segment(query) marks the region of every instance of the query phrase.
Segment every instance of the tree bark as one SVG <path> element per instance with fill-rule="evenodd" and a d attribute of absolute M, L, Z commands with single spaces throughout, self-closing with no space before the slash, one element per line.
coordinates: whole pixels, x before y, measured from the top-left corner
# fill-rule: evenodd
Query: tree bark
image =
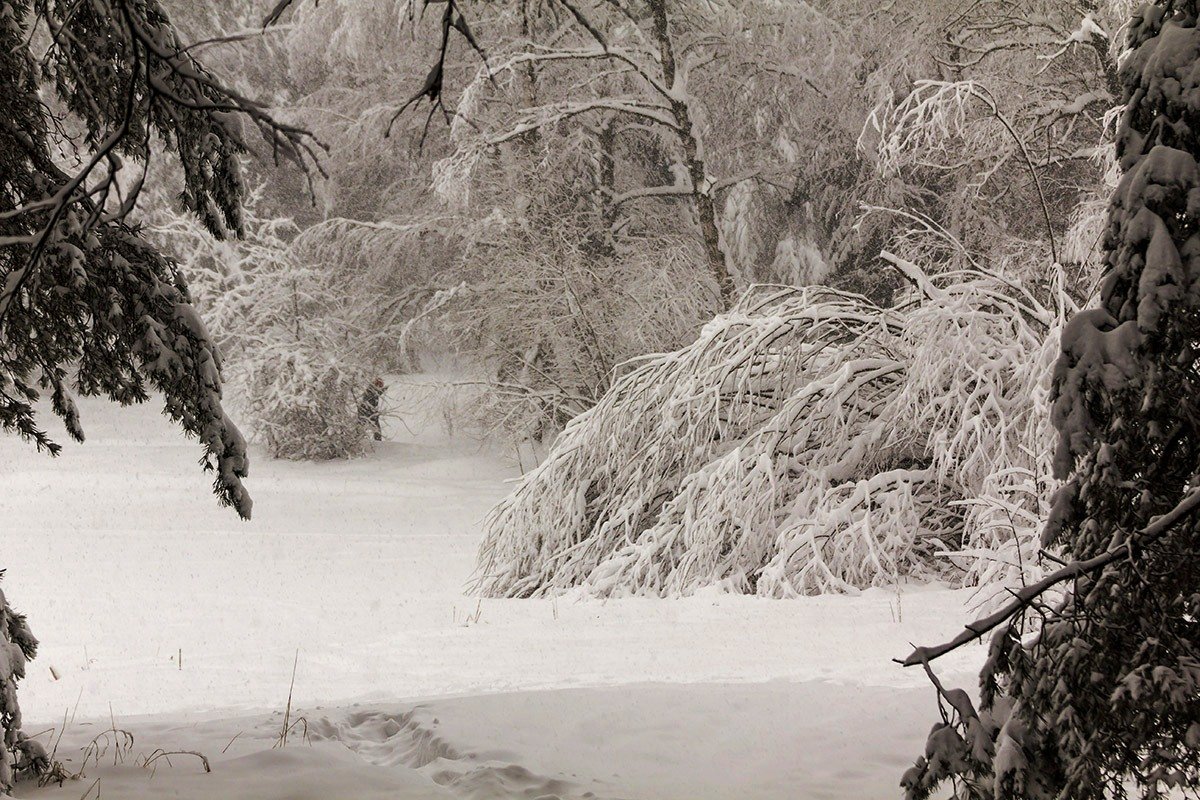
<path fill-rule="evenodd" d="M 615 195 L 615 167 L 616 121 L 614 115 L 606 114 L 601 117 L 599 124 L 594 132 L 596 149 L 593 159 L 593 176 L 594 186 L 592 194 L 595 215 L 600 227 L 591 245 L 597 254 L 605 258 L 611 258 L 616 255 L 615 236 L 618 208 L 613 202 Z"/>
<path fill-rule="evenodd" d="M 735 288 L 725 255 L 721 248 L 716 219 L 715 203 L 710 190 L 709 179 L 698 139 L 695 133 L 688 102 L 683 92 L 678 91 L 677 80 L 678 70 L 665 0 L 650 0 L 649 5 L 652 15 L 654 37 L 658 45 L 664 86 L 671 92 L 670 103 L 682 151 L 682 164 L 687 169 L 693 189 L 693 200 L 706 259 L 710 271 L 717 284 L 723 308 L 729 308 L 734 302 Z"/>

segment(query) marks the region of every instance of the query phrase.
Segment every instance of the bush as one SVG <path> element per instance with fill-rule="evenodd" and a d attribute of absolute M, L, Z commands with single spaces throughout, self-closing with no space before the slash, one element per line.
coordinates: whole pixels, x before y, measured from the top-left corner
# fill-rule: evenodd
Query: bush
<path fill-rule="evenodd" d="M 249 362 L 242 366 L 239 380 L 246 388 L 245 411 L 252 428 L 273 457 L 300 460 L 323 460 L 352 457 L 364 453 L 369 447 L 367 427 L 358 410 L 361 397 L 373 376 L 365 368 L 338 363 L 336 357 L 311 346 L 288 354 L 280 347 L 254 354 Z"/>
<path fill-rule="evenodd" d="M 399 353 L 403 317 L 391 304 L 378 302 L 389 262 L 384 254 L 376 254 L 375 270 L 366 270 L 334 245 L 356 233 L 355 225 L 337 219 L 300 232 L 289 219 L 263 219 L 256 215 L 260 195 L 253 193 L 245 211 L 246 237 L 235 242 L 216 241 L 191 218 L 160 210 L 153 231 L 180 251 L 182 269 L 220 346 L 231 390 L 253 437 L 278 458 L 319 460 L 352 457 L 366 451 L 368 430 L 357 409 L 364 390 Z"/>
<path fill-rule="evenodd" d="M 575 419 L 557 439 L 548 456 L 487 518 L 478 563 L 478 589 L 488 595 L 537 596 L 578 586 L 596 595 L 685 593 L 710 584 L 775 597 L 889 584 L 906 575 L 986 584 L 1031 571 L 1049 477 L 1048 366 L 1057 346 L 1060 315 L 1011 278 L 978 270 L 931 278 L 896 260 L 918 289 L 894 309 L 879 308 L 863 297 L 823 288 L 762 288 L 749 292 L 737 307 L 709 323 L 694 343 L 676 352 L 652 357 L 616 381 L 595 407 Z"/>

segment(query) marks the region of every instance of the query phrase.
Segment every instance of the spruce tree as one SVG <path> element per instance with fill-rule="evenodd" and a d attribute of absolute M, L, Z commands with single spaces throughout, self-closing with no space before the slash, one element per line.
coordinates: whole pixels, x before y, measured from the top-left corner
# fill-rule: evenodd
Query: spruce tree
<path fill-rule="evenodd" d="M 16 682 L 25 676 L 25 664 L 36 655 L 37 642 L 30 632 L 24 617 L 10 609 L 4 593 L 0 590 L 0 792 L 7 792 L 17 771 L 27 769 L 40 773 L 48 767 L 45 749 L 35 740 L 25 737 L 21 731 L 21 713 L 16 697 Z"/>
<path fill-rule="evenodd" d="M 955 642 L 962 643 L 997 626 L 981 677 L 981 707 L 977 712 L 964 691 L 939 689 L 945 720 L 932 731 L 925 754 L 903 779 L 909 798 L 927 797 L 939 783 L 950 779 L 961 798 L 1098 798 L 1200 796 L 1200 524 L 1196 517 L 1200 454 L 1200 30 L 1197 26 L 1199 0 L 1163 0 L 1136 13 L 1129 27 L 1128 53 L 1120 68 L 1125 107 L 1117 133 L 1117 154 L 1123 175 L 1109 208 L 1100 306 L 1078 314 L 1066 328 L 1054 376 L 1054 422 L 1060 437 L 1054 465 L 1064 484 L 1057 494 L 1043 539 L 1073 561 L 1042 585 L 1017 594 L 1013 615 L 981 620 Z M 952 648 L 918 649 L 906 663 L 924 663 Z M 1043 590 L 1061 577 L 1065 595 L 1052 603 Z"/>
<path fill-rule="evenodd" d="M 305 131 L 276 123 L 265 108 L 232 90 L 197 62 L 181 43 L 159 0 L 0 0 L 0 430 L 14 432 L 53 454 L 59 449 L 37 422 L 34 403 L 44 392 L 72 438 L 82 441 L 84 434 L 72 395 L 100 395 L 123 404 L 146 401 L 152 388 L 163 395 L 166 414 L 202 443 L 204 468 L 212 471 L 217 498 L 248 519 L 252 503 L 242 481 L 249 472 L 245 441 L 222 408 L 220 359 L 174 265 L 143 237 L 132 216 L 153 148 L 169 148 L 182 168 L 181 204 L 218 237 L 241 233 L 239 158 L 246 149 L 243 132 L 258 130 L 276 156 L 306 163 L 315 154 Z M 24 754 L 14 685 L 36 644 L 24 622 L 0 597 L 0 725 L 5 751 L 0 757 L 0 793 L 10 787 L 13 765 L 36 768 L 45 762 Z"/>

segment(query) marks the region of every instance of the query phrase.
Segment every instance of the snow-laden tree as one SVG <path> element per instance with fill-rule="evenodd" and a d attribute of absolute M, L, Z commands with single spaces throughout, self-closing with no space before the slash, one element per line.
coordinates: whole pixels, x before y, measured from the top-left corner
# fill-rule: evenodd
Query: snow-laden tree
<path fill-rule="evenodd" d="M 614 365 L 642 352 L 672 349 L 688 339 L 719 305 L 717 285 L 705 275 L 704 251 L 690 214 L 623 215 L 638 224 L 621 228 L 615 243 L 606 209 L 610 207 L 615 182 L 653 174 L 654 180 L 671 180 L 662 149 L 651 132 L 631 133 L 605 146 L 599 117 L 577 126 L 532 132 L 478 154 L 478 125 L 494 118 L 497 101 L 515 102 L 500 115 L 515 113 L 527 99 L 519 80 L 513 98 L 501 90 L 511 75 L 499 69 L 500 55 L 526 43 L 522 25 L 536 25 L 540 36 L 553 23 L 574 35 L 577 26 L 564 7 L 529 8 L 530 21 L 512 3 L 470 7 L 469 26 L 488 47 L 494 82 L 485 71 L 473 81 L 482 62 L 454 27 L 440 66 L 450 83 L 444 106 L 455 115 L 449 128 L 424 100 L 397 116 L 406 94 L 397 94 L 396 75 L 416 75 L 439 56 L 429 40 L 439 29 L 442 6 L 431 6 L 423 16 L 388 1 L 355 5 L 297 3 L 285 21 L 290 27 L 284 39 L 298 89 L 297 109 L 322 137 L 346 144 L 328 160 L 329 182 L 318 191 L 327 219 L 304 225 L 303 238 L 325 264 L 355 264 L 381 278 L 372 297 L 396 311 L 407 324 L 404 342 L 410 351 L 452 351 L 469 365 L 469 381 L 491 389 L 467 408 L 473 420 L 518 439 L 546 437 L 594 401 L 608 385 Z M 568 77 L 537 79 L 547 92 L 561 92 Z M 460 170 L 467 155 L 474 169 Z"/>
<path fill-rule="evenodd" d="M 1034 533 L 1049 480 L 1048 361 L 1057 346 L 1060 314 L 1013 279 L 980 268 L 935 278 L 888 254 L 917 287 L 898 307 L 880 308 L 863 297 L 826 289 L 763 288 L 749 293 L 736 308 L 707 324 L 693 345 L 634 364 L 591 409 L 568 424 L 543 462 L 488 516 L 479 555 L 478 588 L 487 595 L 520 596 L 547 594 L 578 586 L 595 595 L 686 593 L 710 585 L 778 597 L 895 583 L 904 576 L 953 578 L 975 582 L 1018 576 L 1035 557 Z"/>
<path fill-rule="evenodd" d="M 711 323 L 694 345 L 651 361 L 618 378 L 593 410 L 567 429 L 546 460 L 491 517 L 479 561 L 482 591 L 500 594 L 540 593 L 579 585 L 598 593 L 686 591 L 719 581 L 739 590 L 782 595 L 869 585 L 908 575 L 963 575 L 969 583 L 1039 575 L 1037 532 L 1050 486 L 1045 382 L 1061 319 L 1091 287 L 1092 243 L 1085 241 L 1092 213 L 1068 213 L 1090 188 L 1065 182 L 1056 160 L 1070 161 L 1072 176 L 1092 168 L 1106 94 L 1082 91 L 1106 76 L 1093 18 L 1074 20 L 1092 39 L 1072 35 L 1070 4 L 1044 3 L 1042 25 L 983 2 L 955 22 L 892 3 L 883 14 L 838 6 L 876 39 L 873 48 L 847 41 L 858 86 L 891 92 L 875 109 L 861 107 L 867 126 L 858 151 L 879 174 L 873 183 L 852 160 L 842 160 L 840 181 L 855 202 L 887 202 L 852 216 L 873 232 L 856 242 L 833 230 L 848 221 L 806 219 L 799 237 L 779 240 L 775 252 L 806 265 L 787 274 L 792 281 L 837 278 L 824 255 L 886 244 L 939 276 L 921 302 L 887 310 L 856 296 L 849 316 L 872 320 L 872 338 L 826 341 L 849 326 L 818 291 L 782 309 L 767 304 L 742 332 L 727 316 Z M 888 54 L 878 36 L 904 22 L 923 32 L 961 25 L 970 47 L 984 47 L 980 30 L 1004 31 L 1011 41 L 995 41 L 998 63 L 985 50 L 964 79 L 928 84 L 900 62 L 922 52 L 936 71 L 946 56 L 897 41 L 898 52 Z M 742 265 L 761 263 L 764 240 L 738 221 L 766 215 L 762 182 L 741 181 L 726 195 L 724 247 Z M 789 137 L 806 144 L 819 136 L 767 105 L 767 117 L 781 121 L 774 146 L 807 190 L 821 166 L 801 162 Z M 815 355 L 778 367 L 793 383 L 759 399 L 740 374 L 789 346 Z M 1060 109 L 1000 105 L 982 79 L 993 73 L 1000 87 L 1032 82 Z M 815 377 L 850 381 L 851 391 L 810 398 L 791 416 L 774 419 L 789 392 L 822 385 Z M 862 381 L 837 378 L 839 368 L 883 350 L 900 371 Z M 709 109 L 736 107 L 739 98 L 693 80 L 687 85 L 696 99 L 722 98 Z M 790 317 L 809 301 L 839 322 L 808 328 Z M 806 109 L 838 108 L 822 95 L 827 81 L 845 95 L 847 85 L 816 68 L 818 87 Z M 812 20 L 790 31 L 841 35 L 818 4 Z M 1057 267 L 1059 236 L 1067 231 L 1078 263 Z M 764 133 L 731 117 L 709 132 L 735 128 L 744 141 Z M 710 38 L 709 70 L 728 57 Z M 989 427 L 999 443 L 982 446 L 970 437 Z M 617 432 L 632 420 L 637 432 L 622 443 Z M 813 190 L 805 204 L 832 199 Z M 1080 146 L 1068 159 L 1060 152 L 1072 141 Z M 1062 72 L 1076 82 L 1054 90 Z M 1055 132 L 1053 145 L 1028 142 Z M 899 328 L 894 341 L 874 332 Z"/>
<path fill-rule="evenodd" d="M 714 5 L 708 18 L 700 7 L 668 0 L 649 0 L 626 7 L 549 5 L 539 19 L 525 25 L 524 35 L 494 54 L 465 93 L 479 96 L 458 109 L 479 130 L 479 137 L 464 138 L 453 158 L 466 171 L 484 154 L 512 142 L 535 150 L 555 128 L 590 127 L 600 169 L 608 175 L 595 183 L 598 215 L 610 228 L 600 234 L 607 239 L 627 216 L 621 207 L 644 199 L 684 199 L 707 268 L 725 306 L 733 301 L 734 281 L 720 242 L 716 194 L 723 186 L 706 165 L 707 156 L 698 106 L 688 88 L 693 64 L 706 56 L 707 38 L 723 38 L 719 19 L 734 8 Z M 630 134 L 645 140 L 663 159 L 651 177 L 620 186 L 622 171 L 613 172 L 615 151 Z M 490 114 L 486 104 L 493 90 L 507 101 Z"/>
<path fill-rule="evenodd" d="M 219 359 L 172 263 L 148 244 L 128 219 L 142 187 L 139 165 L 145 162 L 155 134 L 174 151 L 182 168 L 182 202 L 216 237 L 242 231 L 238 161 L 243 132 L 240 119 L 251 120 L 282 153 L 299 159 L 307 148 L 301 131 L 276 124 L 257 104 L 225 88 L 182 48 L 161 8 L 154 2 L 16 3 L 3 5 L 4 62 L 0 69 L 5 84 L 4 181 L 3 289 L 0 293 L 0 423 L 54 453 L 58 448 L 37 426 L 32 404 L 40 388 L 51 391 L 54 409 L 75 439 L 83 436 L 69 386 L 68 367 L 75 366 L 74 388 L 85 394 L 103 394 L 119 402 L 145 401 L 148 383 L 166 396 L 165 412 L 202 441 L 220 499 L 248 516 L 251 503 L 240 481 L 245 472 L 244 442 L 221 408 Z M 43 84 L 51 91 L 44 101 L 38 94 Z"/>
<path fill-rule="evenodd" d="M 38 425 L 34 404 L 45 391 L 70 436 L 82 441 L 83 430 L 72 394 L 101 395 L 121 403 L 146 401 L 152 388 L 164 396 L 164 413 L 202 442 L 204 466 L 214 473 L 214 489 L 220 501 L 248 518 L 252 502 L 242 482 L 248 471 L 246 443 L 223 409 L 220 358 L 174 264 L 143 237 L 132 215 L 140 195 L 151 149 L 166 148 L 178 159 L 181 175 L 180 204 L 216 236 L 242 232 L 239 158 L 245 132 L 256 128 L 280 156 L 299 161 L 310 156 L 309 140 L 301 129 L 279 124 L 259 104 L 234 91 L 205 69 L 182 43 L 157 0 L 5 0 L 0 3 L 0 426 L 55 454 L 59 448 Z M 23 622 L 0 601 L 3 655 L 0 665 L 1 725 L 5 746 L 20 746 L 14 683 L 21 664 L 12 643 L 27 657 L 34 648 Z M 11 778 L 6 754 L 0 790 L 8 790 Z"/>
<path fill-rule="evenodd" d="M 1088 273 L 1098 246 L 1097 225 L 1106 187 L 1102 163 L 1109 161 L 1110 111 L 1116 104 L 1115 49 L 1110 45 L 1128 16 L 1123 3 L 1073 3 L 1056 0 L 983 0 L 950 14 L 928 33 L 945 43 L 934 54 L 936 68 L 914 76 L 906 85 L 874 81 L 871 87 L 877 99 L 858 142 L 881 172 L 881 184 L 868 196 L 870 204 L 902 209 L 934 219 L 974 253 L 993 256 L 1006 251 L 1045 263 L 1060 262 L 1072 273 Z M 888 243 L 901 256 L 910 256 L 902 240 Z M 939 262 L 950 264 L 956 255 L 948 252 Z"/>
<path fill-rule="evenodd" d="M 353 4 L 280 3 L 269 52 L 286 60 L 285 77 L 268 90 L 323 137 L 341 145 L 326 163 L 330 180 L 318 186 L 316 211 L 281 201 L 281 187 L 269 181 L 263 214 L 292 218 L 333 264 L 350 261 L 387 274 L 378 295 L 413 322 L 405 339 L 413 351 L 452 348 L 491 389 L 472 415 L 518 438 L 547 436 L 607 390 L 614 365 L 637 353 L 678 349 L 722 304 L 719 262 L 733 285 L 831 283 L 887 304 L 899 280 L 875 261 L 883 247 L 935 271 L 968 266 L 964 250 L 1046 282 L 1053 241 L 1067 267 L 1067 283 L 1086 293 L 1074 264 L 1094 257 L 1097 203 L 1075 204 L 1100 184 L 1091 163 L 1106 101 L 1107 43 L 1115 14 L 1059 0 L 975 3 L 955 13 L 926 2 L 707 3 L 662 2 L 410 3 L 370 0 Z M 946 230 L 957 243 L 929 251 L 927 238 L 911 234 L 925 223 Z M 922 78 L 1000 98 L 995 113 L 971 94 L 932 91 Z M 425 304 L 461 285 L 465 287 L 432 311 Z M 657 313 L 615 314 L 632 303 Z M 666 51 L 674 54 L 674 80 L 664 73 Z M 223 54 L 240 43 L 216 43 L 208 52 Z M 1050 208 L 1053 226 L 1028 211 Z M 686 288 L 664 293 L 664 280 Z"/>
<path fill-rule="evenodd" d="M 16 774 L 27 771 L 38 775 L 49 767 L 45 750 L 36 740 L 30 739 L 21 732 L 22 718 L 16 695 L 17 682 L 25 677 L 26 662 L 36 655 L 38 643 L 30 631 L 24 616 L 15 612 L 9 605 L 3 591 L 0 591 L 0 738 L 0 786 L 5 792 L 12 787 Z"/>
<path fill-rule="evenodd" d="M 440 112 L 429 118 L 424 101 L 438 99 L 444 85 L 450 109 L 456 92 L 472 78 L 480 61 L 475 53 L 454 25 L 460 18 L 457 2 L 396 2 L 392 0 L 362 0 L 354 3 L 280 3 L 278 19 L 265 29 L 271 42 L 276 43 L 283 65 L 262 88 L 276 95 L 283 118 L 301 121 L 322 140 L 340 144 L 324 163 L 328 178 L 317 186 L 317 209 L 305 209 L 306 202 L 287 205 L 286 198 L 270 190 L 269 203 L 304 227 L 333 217 L 369 222 L 396 221 L 406 224 L 433 211 L 429 166 L 446 154 L 446 121 Z M 483 4 L 471 7 L 471 26 L 489 26 L 494 15 L 501 23 L 512 16 L 508 3 Z M 420 99 L 398 114 L 407 98 Z"/>
<path fill-rule="evenodd" d="M 827 13 L 770 4 L 633 3 L 623 11 L 609 3 L 402 4 L 373 0 L 355 4 L 292 3 L 275 36 L 286 56 L 288 79 L 276 90 L 321 137 L 341 145 L 326 163 L 330 179 L 317 188 L 322 222 L 277 202 L 278 190 L 268 185 L 266 211 L 294 219 L 331 259 L 389 269 L 390 283 L 379 296 L 423 318 L 406 339 L 414 350 L 454 348 L 492 390 L 472 415 L 517 437 L 547 435 L 604 392 L 615 364 L 641 352 L 677 349 L 725 302 L 711 264 L 723 263 L 731 282 L 814 282 L 828 276 L 835 241 L 853 226 L 859 195 L 833 178 L 845 171 L 836 155 L 849 152 L 857 175 L 871 166 L 853 150 L 867 104 L 847 115 L 845 105 L 856 94 L 842 67 L 858 41 Z M 410 93 L 396 75 L 419 77 L 433 63 L 423 93 Z M 427 315 L 424 303 L 465 282 L 465 289 Z M 664 49 L 682 51 L 669 82 L 660 63 Z M 633 305 L 656 313 L 621 313 Z M 633 113 L 656 108 L 659 119 Z M 488 56 L 482 60 L 463 29 Z M 585 309 L 572 322 L 570 308 Z"/>
<path fill-rule="evenodd" d="M 903 778 L 909 798 L 924 798 L 946 780 L 961 798 L 1050 798 L 1195 797 L 1200 790 L 1200 533 L 1197 465 L 1200 459 L 1197 356 L 1200 337 L 1200 246 L 1196 222 L 1200 212 L 1200 30 L 1196 0 L 1167 0 L 1139 10 L 1129 25 L 1129 51 L 1118 69 L 1125 105 L 1118 127 L 1117 156 L 1122 175 L 1109 207 L 1104 247 L 1106 269 L 1099 306 L 1076 314 L 1065 328 L 1053 380 L 1053 421 L 1059 437 L 1053 469 L 1066 482 L 1055 495 L 1042 541 L 1071 560 L 1054 574 L 1017 592 L 1014 601 L 943 646 L 917 649 L 905 663 L 919 665 L 995 630 L 981 675 L 982 701 L 977 710 L 966 692 L 937 686 L 943 719 L 930 734 L 925 754 Z"/>
<path fill-rule="evenodd" d="M 336 218 L 301 231 L 289 218 L 259 219 L 263 192 L 253 191 L 243 207 L 244 235 L 236 240 L 216 240 L 191 217 L 160 209 L 150 215 L 148 230 L 167 252 L 177 253 L 179 265 L 221 350 L 232 401 L 254 440 L 262 442 L 271 456 L 300 459 L 325 459 L 358 455 L 367 449 L 367 425 L 357 407 L 372 379 L 403 364 L 403 332 L 414 313 L 407 307 L 423 300 L 418 292 L 408 299 L 389 284 L 402 241 L 419 238 L 420 229 L 394 230 L 393 250 L 375 251 L 358 245 L 366 224 Z M 377 245 L 388 240 L 372 234 L 368 244 Z"/>

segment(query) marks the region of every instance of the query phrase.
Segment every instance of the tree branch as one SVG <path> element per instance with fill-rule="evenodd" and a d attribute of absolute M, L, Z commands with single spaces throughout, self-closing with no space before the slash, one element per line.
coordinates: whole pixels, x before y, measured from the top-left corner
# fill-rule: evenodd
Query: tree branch
<path fill-rule="evenodd" d="M 1163 536 L 1176 524 L 1200 510 L 1200 488 L 1194 488 L 1170 511 L 1160 516 L 1124 543 L 1090 559 L 1072 562 L 1048 576 L 1014 593 L 1013 599 L 994 613 L 967 624 L 962 632 L 952 639 L 940 645 L 929 647 L 918 647 L 904 659 L 893 659 L 905 667 L 926 664 L 980 638 L 1014 617 L 1025 609 L 1033 606 L 1041 595 L 1056 585 L 1100 570 L 1121 559 L 1134 559 L 1136 550 L 1152 543 Z"/>

